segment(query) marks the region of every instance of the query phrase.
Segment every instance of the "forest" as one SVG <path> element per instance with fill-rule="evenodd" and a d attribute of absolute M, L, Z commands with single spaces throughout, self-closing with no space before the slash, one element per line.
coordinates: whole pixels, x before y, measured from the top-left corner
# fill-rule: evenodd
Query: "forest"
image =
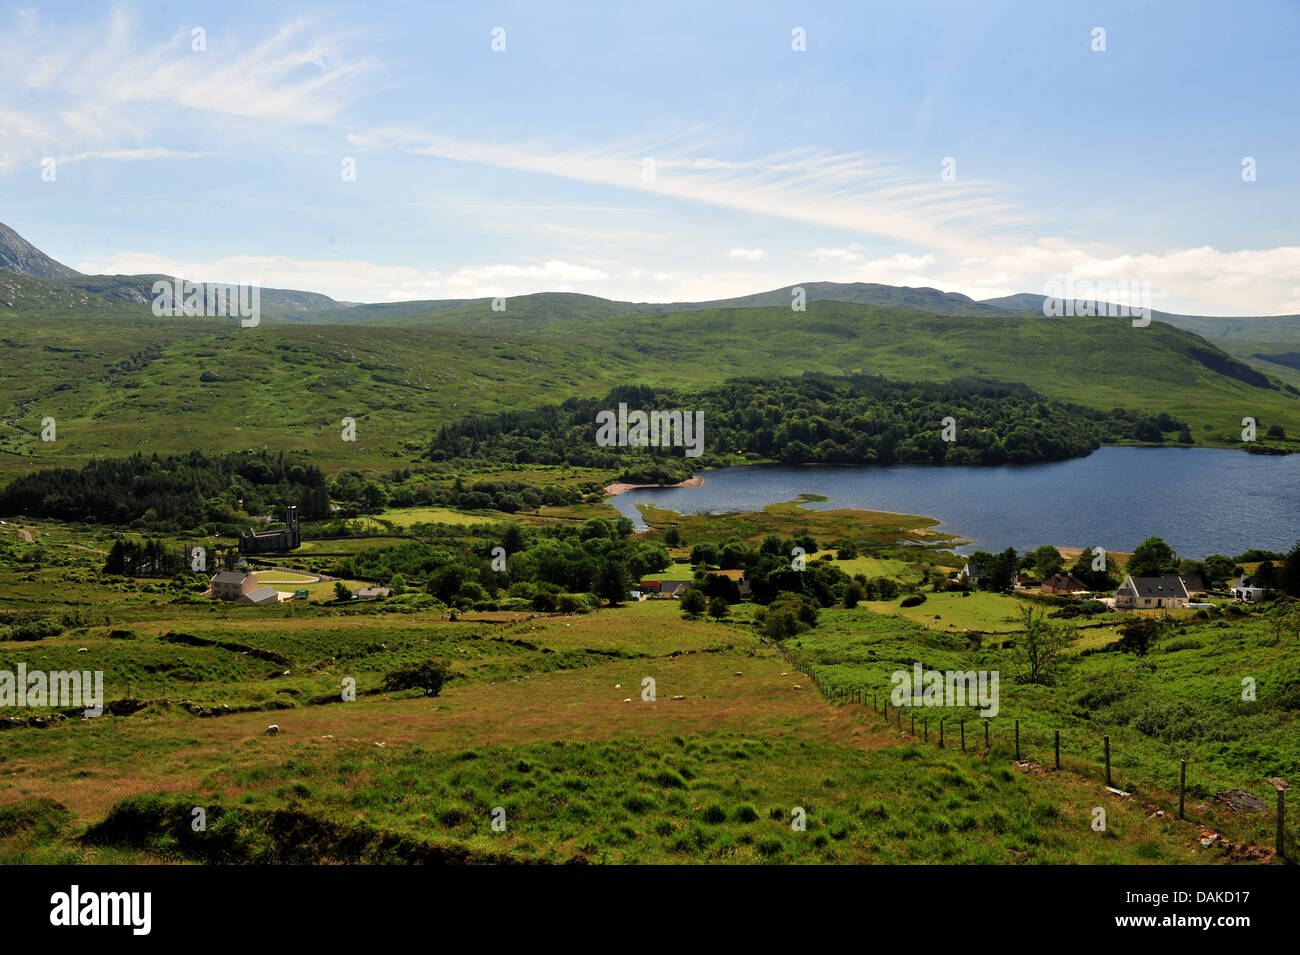
<path fill-rule="evenodd" d="M 1187 426 L 1166 414 L 1146 415 L 1116 409 L 1106 412 L 1047 399 L 1025 386 L 973 379 L 941 383 L 900 382 L 873 376 L 841 377 L 809 374 L 801 377 L 736 379 L 693 393 L 639 385 L 618 386 L 601 399 L 578 398 L 528 411 L 471 416 L 440 428 L 425 456 L 433 461 L 505 464 L 562 464 L 615 470 L 634 484 L 681 480 L 702 467 L 722 467 L 739 457 L 790 464 L 872 464 L 917 463 L 984 465 L 1046 461 L 1085 455 L 1105 443 L 1133 442 L 1160 443 L 1173 431 L 1177 441 L 1191 441 Z M 596 440 L 596 413 L 621 405 L 644 410 L 687 409 L 705 414 L 704 455 L 687 459 L 680 448 L 601 447 Z M 953 440 L 945 440 L 944 421 L 953 418 Z"/>
<path fill-rule="evenodd" d="M 281 453 L 246 451 L 213 455 L 195 451 L 182 455 L 167 456 L 135 454 L 128 457 L 93 460 L 80 469 L 64 468 L 47 469 L 18 477 L 0 491 L 0 514 L 126 526 L 138 521 L 147 527 L 174 529 L 210 525 L 217 530 L 247 524 L 240 514 L 271 514 L 282 519 L 284 504 L 297 503 L 302 519 L 325 518 L 329 513 L 329 495 L 325 476 L 317 466 Z"/>

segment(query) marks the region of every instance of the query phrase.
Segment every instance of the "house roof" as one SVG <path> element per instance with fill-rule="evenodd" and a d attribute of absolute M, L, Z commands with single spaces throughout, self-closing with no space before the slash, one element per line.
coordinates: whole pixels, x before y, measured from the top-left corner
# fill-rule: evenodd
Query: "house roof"
<path fill-rule="evenodd" d="M 1200 576 L 1195 573 L 1190 575 L 1180 575 L 1180 579 L 1183 583 L 1189 595 L 1194 592 L 1203 592 L 1205 587 Z"/>
<path fill-rule="evenodd" d="M 1127 577 L 1123 590 L 1131 582 L 1138 598 L 1180 598 L 1185 599 L 1189 596 L 1180 576 L 1175 575 L 1167 575 L 1159 577 Z"/>
<path fill-rule="evenodd" d="M 1076 590 L 1081 590 L 1086 589 L 1086 585 L 1072 574 L 1055 574 L 1050 577 L 1044 579 L 1042 585 L 1044 588 Z"/>
<path fill-rule="evenodd" d="M 233 571 L 223 571 L 218 573 L 212 578 L 211 583 L 242 583 L 249 575 L 248 573 Z"/>
<path fill-rule="evenodd" d="M 663 581 L 660 586 L 660 592 L 671 594 L 689 586 L 690 581 Z"/>
<path fill-rule="evenodd" d="M 254 603 L 269 602 L 278 600 L 277 592 L 273 587 L 265 586 L 256 589 L 244 595 L 244 599 Z"/>
<path fill-rule="evenodd" d="M 382 596 L 387 597 L 390 592 L 390 588 L 386 587 L 364 587 L 359 589 L 355 592 L 355 596 L 360 598 Z"/>

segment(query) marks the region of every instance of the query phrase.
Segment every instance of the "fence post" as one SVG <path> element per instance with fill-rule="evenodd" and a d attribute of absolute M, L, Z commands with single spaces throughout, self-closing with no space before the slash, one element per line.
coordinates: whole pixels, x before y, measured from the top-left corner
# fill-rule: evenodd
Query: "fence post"
<path fill-rule="evenodd" d="M 984 723 L 985 746 L 986 750 L 990 750 L 989 729 L 989 721 L 986 719 Z"/>
<path fill-rule="evenodd" d="M 1058 772 L 1060 769 L 1060 733 L 1059 729 L 1055 731 L 1055 768 Z"/>
<path fill-rule="evenodd" d="M 901 708 L 896 708 L 896 713 L 897 729 L 901 734 Z"/>
<path fill-rule="evenodd" d="M 1110 744 L 1109 737 L 1107 734 L 1104 738 L 1105 760 L 1106 786 L 1112 787 L 1110 752 Z"/>
<path fill-rule="evenodd" d="M 959 725 L 961 733 L 961 748 L 963 753 L 965 753 L 966 749 L 964 729 L 964 721 L 960 721 Z"/>
<path fill-rule="evenodd" d="M 1020 761 L 1021 757 L 1020 750 L 1020 742 L 1019 721 L 1018 718 L 1015 722 L 1015 757 L 1016 761 Z"/>
<path fill-rule="evenodd" d="M 1178 817 L 1180 820 L 1184 819 L 1186 768 L 1187 762 L 1185 758 L 1180 760 L 1179 808 L 1179 812 Z"/>
<path fill-rule="evenodd" d="M 1276 845 L 1277 853 L 1279 857 L 1285 858 L 1284 843 L 1285 794 L 1285 788 L 1278 786 L 1277 793 L 1277 822 Z"/>
<path fill-rule="evenodd" d="M 910 717 L 910 736 L 915 737 L 915 714 L 911 712 Z"/>
<path fill-rule="evenodd" d="M 924 742 L 928 742 L 928 717 L 924 717 L 923 720 Z"/>
<path fill-rule="evenodd" d="M 1285 859 L 1284 833 L 1285 803 L 1285 792 L 1290 786 L 1280 778 L 1275 777 L 1267 780 L 1277 791 L 1276 853 L 1279 858 Z"/>
<path fill-rule="evenodd" d="M 938 745 L 942 748 L 944 745 L 944 718 L 941 717 L 939 721 L 939 738 Z"/>
<path fill-rule="evenodd" d="M 872 700 L 873 707 L 873 711 L 877 711 L 877 701 L 876 703 L 877 697 L 875 691 L 873 691 Z"/>

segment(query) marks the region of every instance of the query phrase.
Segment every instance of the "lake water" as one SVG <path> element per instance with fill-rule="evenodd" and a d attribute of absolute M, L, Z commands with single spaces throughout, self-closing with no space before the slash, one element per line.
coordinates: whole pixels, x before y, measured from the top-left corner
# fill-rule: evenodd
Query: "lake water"
<path fill-rule="evenodd" d="M 929 516 L 941 520 L 940 529 L 971 541 L 959 551 L 1015 549 L 1023 551 L 1045 543 L 1078 547 L 1099 544 L 1109 550 L 1129 552 L 1147 536 L 1161 536 L 1181 556 L 1200 560 L 1212 552 L 1234 556 L 1253 546 L 1284 552 L 1300 541 L 1300 455 L 1270 456 L 1221 449 L 1105 447 L 1086 457 L 1041 464 L 993 467 L 875 466 L 747 466 L 704 472 L 702 487 L 632 490 L 609 501 L 644 529 L 637 505 L 645 503 L 683 513 L 716 513 L 760 510 L 769 503 L 793 501 L 802 493 L 825 495 L 827 502 L 805 502 L 805 506 L 821 509 L 867 509 Z"/>

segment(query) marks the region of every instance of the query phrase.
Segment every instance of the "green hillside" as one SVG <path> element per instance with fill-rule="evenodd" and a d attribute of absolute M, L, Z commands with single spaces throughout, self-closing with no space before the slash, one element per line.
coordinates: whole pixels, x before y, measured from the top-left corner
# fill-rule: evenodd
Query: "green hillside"
<path fill-rule="evenodd" d="M 802 374 L 806 371 L 877 374 L 904 380 L 944 380 L 974 376 L 1025 383 L 1046 396 L 1102 409 L 1165 411 L 1190 424 L 1197 443 L 1236 444 L 1243 415 L 1300 435 L 1300 398 L 1268 381 L 1196 335 L 1158 323 L 1134 329 L 1126 319 L 1044 319 L 1041 315 L 953 316 L 834 302 L 812 302 L 805 313 L 783 308 L 744 308 L 614 316 L 619 304 L 579 295 L 512 298 L 505 313 L 493 312 L 486 301 L 456 306 L 401 324 L 269 324 L 245 330 L 229 321 L 154 318 L 140 307 L 0 309 L 0 468 L 20 470 L 133 451 L 223 450 L 264 447 L 312 450 L 326 466 L 388 466 L 419 454 L 435 428 L 470 412 L 532 407 L 571 395 L 596 396 L 628 381 L 680 387 L 714 384 L 730 377 Z M 58 442 L 39 441 L 40 421 L 49 415 L 58 421 Z M 339 423 L 346 415 L 358 421 L 357 442 L 342 442 Z"/>

